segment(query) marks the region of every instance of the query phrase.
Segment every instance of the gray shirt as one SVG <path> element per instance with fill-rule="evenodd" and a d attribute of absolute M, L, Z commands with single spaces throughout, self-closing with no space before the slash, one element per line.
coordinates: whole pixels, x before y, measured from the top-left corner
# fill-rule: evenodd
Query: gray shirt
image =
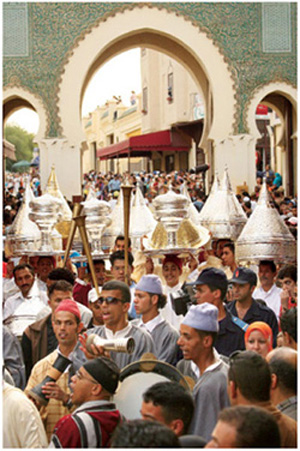
<path fill-rule="evenodd" d="M 177 341 L 179 337 L 178 331 L 166 320 L 160 317 L 158 322 L 154 327 L 148 330 L 152 337 L 155 344 L 156 350 L 156 355 L 158 360 L 166 362 L 172 365 L 175 365 L 178 359 L 179 351 L 179 346 L 177 345 Z M 143 330 L 147 330 L 147 324 L 149 323 L 144 324 L 141 319 L 135 319 L 130 323 L 137 325 Z"/>
<path fill-rule="evenodd" d="M 131 363 L 136 361 L 140 359 L 143 354 L 149 352 L 155 355 L 157 354 L 154 343 L 150 334 L 147 332 L 132 324 L 131 323 L 131 327 L 124 337 L 124 338 L 131 337 L 135 340 L 135 348 L 133 353 L 129 354 L 111 351 L 110 355 L 117 365 L 121 369 Z M 73 354 L 73 358 L 74 370 L 78 370 L 83 363 L 87 361 L 87 360 L 82 350 L 79 349 L 80 343 L 78 342 L 76 346 Z M 107 339 L 105 330 L 105 326 L 97 326 L 97 327 L 87 330 L 87 335 L 96 334 L 105 339 Z"/>
<path fill-rule="evenodd" d="M 211 434 L 217 422 L 219 412 L 230 404 L 227 392 L 227 379 L 228 365 L 221 360 L 219 360 L 217 364 L 214 364 L 205 370 L 196 383 L 193 390 L 193 395 L 195 402 L 195 410 L 189 430 L 189 434 L 199 435 L 208 441 L 211 437 Z"/>

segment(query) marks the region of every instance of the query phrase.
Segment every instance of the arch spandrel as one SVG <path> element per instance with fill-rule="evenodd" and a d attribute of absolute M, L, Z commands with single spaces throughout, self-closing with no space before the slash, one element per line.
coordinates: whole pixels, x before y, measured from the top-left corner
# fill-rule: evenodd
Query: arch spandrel
<path fill-rule="evenodd" d="M 4 122 L 14 112 L 21 108 L 25 107 L 30 108 L 36 112 L 39 118 L 39 128 L 34 140 L 39 141 L 46 136 L 49 129 L 49 116 L 44 104 L 41 98 L 35 94 L 33 94 L 28 90 L 23 87 L 14 85 L 7 85 L 3 90 L 3 94 L 2 98 L 4 109 L 7 104 L 7 112 L 6 117 L 4 116 Z"/>
<path fill-rule="evenodd" d="M 232 134 L 235 117 L 235 96 L 234 83 L 228 66 L 218 48 L 208 36 L 195 25 L 174 13 L 145 5 L 120 12 L 100 23 L 89 31 L 81 40 L 77 42 L 64 66 L 58 89 L 58 106 L 62 135 L 75 142 L 83 142 L 85 138 L 81 124 L 81 103 L 85 87 L 94 72 L 103 63 L 117 54 L 130 48 L 140 46 L 149 46 L 165 52 L 184 65 L 199 85 L 204 93 L 210 91 L 213 101 L 213 119 L 209 134 L 209 139 L 215 139 Z"/>

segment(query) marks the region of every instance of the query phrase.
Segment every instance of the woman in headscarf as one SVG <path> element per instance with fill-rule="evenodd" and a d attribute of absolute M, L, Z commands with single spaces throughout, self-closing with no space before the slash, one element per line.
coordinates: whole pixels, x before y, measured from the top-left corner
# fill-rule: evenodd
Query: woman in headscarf
<path fill-rule="evenodd" d="M 266 356 L 273 348 L 272 344 L 273 340 L 273 335 L 272 330 L 268 324 L 262 321 L 258 321 L 249 325 L 244 335 L 246 350 L 251 350 L 259 354 L 265 358 Z"/>

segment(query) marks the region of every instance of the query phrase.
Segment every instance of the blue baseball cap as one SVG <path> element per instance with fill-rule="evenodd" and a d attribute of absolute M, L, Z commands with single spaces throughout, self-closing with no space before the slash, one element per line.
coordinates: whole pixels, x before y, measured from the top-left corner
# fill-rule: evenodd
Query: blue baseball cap
<path fill-rule="evenodd" d="M 243 267 L 240 267 L 236 268 L 233 274 L 233 276 L 231 280 L 229 280 L 230 283 L 245 284 L 250 283 L 251 286 L 256 286 L 257 284 L 257 276 L 255 272 L 248 268 Z"/>
<path fill-rule="evenodd" d="M 196 281 L 186 284 L 187 285 L 212 285 L 217 288 L 221 290 L 227 290 L 228 283 L 227 278 L 225 272 L 220 269 L 211 267 L 212 268 L 205 268 L 199 275 Z"/>

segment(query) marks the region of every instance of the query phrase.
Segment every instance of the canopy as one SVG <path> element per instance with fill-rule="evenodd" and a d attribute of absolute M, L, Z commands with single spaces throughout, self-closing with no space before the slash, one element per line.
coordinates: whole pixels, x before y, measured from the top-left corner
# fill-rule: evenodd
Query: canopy
<path fill-rule="evenodd" d="M 188 137 L 174 130 L 165 130 L 131 137 L 123 141 L 97 150 L 97 155 L 101 160 L 118 157 L 124 157 L 129 154 L 131 156 L 149 156 L 149 153 L 153 151 L 189 151 L 191 147 L 191 139 Z"/>
<path fill-rule="evenodd" d="M 12 169 L 18 171 L 16 170 L 23 169 L 28 169 L 30 166 L 31 165 L 29 161 L 23 160 L 22 160 L 15 163 L 12 165 Z"/>

